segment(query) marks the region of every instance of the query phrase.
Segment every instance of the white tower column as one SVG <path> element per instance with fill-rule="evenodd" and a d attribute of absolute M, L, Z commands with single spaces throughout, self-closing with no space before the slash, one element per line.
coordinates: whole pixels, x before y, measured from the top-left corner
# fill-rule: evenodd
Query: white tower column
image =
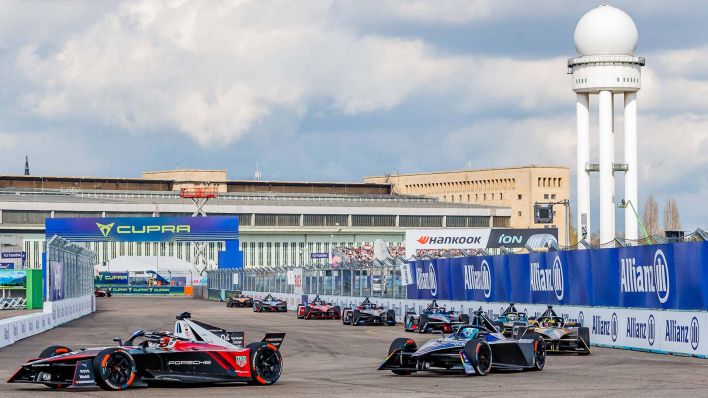
<path fill-rule="evenodd" d="M 590 153 L 589 121 L 590 117 L 589 108 L 589 93 L 577 93 L 576 111 L 577 119 L 577 162 L 576 166 L 577 174 L 576 188 L 577 216 L 577 220 L 576 224 L 578 241 L 583 238 L 583 229 L 587 234 L 586 238 L 589 240 L 591 230 L 590 225 L 590 178 L 589 173 L 586 169 L 586 165 L 589 163 Z"/>
<path fill-rule="evenodd" d="M 613 154 L 614 144 L 613 146 L 614 137 L 612 124 L 613 118 L 613 95 L 611 91 L 603 90 L 599 92 L 599 174 L 600 196 L 600 243 L 606 243 L 611 241 L 615 238 L 614 221 L 615 208 L 614 201 Z"/>
<path fill-rule="evenodd" d="M 624 134 L 625 138 L 624 151 L 624 160 L 628 167 L 624 177 L 624 196 L 626 201 L 630 201 L 636 210 L 638 205 L 637 158 L 637 111 L 636 92 L 624 92 Z M 638 221 L 634 210 L 629 206 L 624 209 L 625 229 L 625 239 L 638 240 Z"/>

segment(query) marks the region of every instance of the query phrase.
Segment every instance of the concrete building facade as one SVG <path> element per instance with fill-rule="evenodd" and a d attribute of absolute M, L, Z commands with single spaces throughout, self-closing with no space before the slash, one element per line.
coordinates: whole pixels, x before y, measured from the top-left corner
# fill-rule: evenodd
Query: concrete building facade
<path fill-rule="evenodd" d="M 559 242 L 565 245 L 566 221 L 565 207 L 561 205 L 554 206 L 554 224 L 535 224 L 534 219 L 534 204 L 542 202 L 559 202 L 570 198 L 570 170 L 566 167 L 538 166 L 526 167 L 452 171 L 428 173 L 403 174 L 365 177 L 364 183 L 391 184 L 395 193 L 405 195 L 419 195 L 433 197 L 445 202 L 505 207 L 511 209 L 511 218 L 504 220 L 500 218 L 499 222 L 509 222 L 509 225 L 493 225 L 497 227 L 532 228 L 557 227 L 559 232 Z"/>

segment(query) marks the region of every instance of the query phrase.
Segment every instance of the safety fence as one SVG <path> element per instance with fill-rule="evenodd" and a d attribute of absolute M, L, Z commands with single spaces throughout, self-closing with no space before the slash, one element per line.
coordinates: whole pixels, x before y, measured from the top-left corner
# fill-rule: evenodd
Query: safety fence
<path fill-rule="evenodd" d="M 81 245 L 72 243 L 55 235 L 47 242 L 46 260 L 44 266 L 46 282 L 45 287 L 45 300 L 54 301 L 69 298 L 80 297 L 93 294 L 94 286 L 94 268 L 98 261 L 97 254 Z"/>
<path fill-rule="evenodd" d="M 275 293 L 287 299 L 290 306 L 305 301 L 316 293 L 342 305 L 353 305 L 364 297 L 373 297 L 395 309 L 400 320 L 409 308 L 418 308 L 433 299 L 468 312 L 480 308 L 499 311 L 510 302 L 518 303 L 533 311 L 542 312 L 547 305 L 554 305 L 570 319 L 580 319 L 591 329 L 592 343 L 614 347 L 693 355 L 705 357 L 708 353 L 708 242 L 699 241 L 628 247 L 489 256 L 472 256 L 449 258 L 428 258 L 405 262 L 393 260 L 385 266 L 352 268 L 225 270 L 209 272 L 207 298 L 214 300 L 223 299 L 226 292 L 240 290 L 256 295 Z"/>
<path fill-rule="evenodd" d="M 406 289 L 402 282 L 401 267 L 406 263 L 400 258 L 391 258 L 384 261 L 376 261 L 369 263 L 344 263 L 334 268 L 326 265 L 312 265 L 305 267 L 280 267 L 255 269 L 251 268 L 238 270 L 224 269 L 208 271 L 208 288 L 234 291 L 243 290 L 284 293 L 321 294 L 348 296 L 406 298 Z"/>

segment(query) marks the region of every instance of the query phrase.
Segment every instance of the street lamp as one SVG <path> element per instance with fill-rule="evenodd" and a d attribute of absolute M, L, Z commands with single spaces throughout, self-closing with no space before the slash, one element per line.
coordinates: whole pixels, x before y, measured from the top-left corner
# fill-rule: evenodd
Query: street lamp
<path fill-rule="evenodd" d="M 650 244 L 652 243 L 648 233 L 645 228 L 631 200 L 628 200 L 622 199 L 618 205 L 618 208 L 626 209 L 628 206 L 632 209 L 643 232 L 648 243 Z"/>

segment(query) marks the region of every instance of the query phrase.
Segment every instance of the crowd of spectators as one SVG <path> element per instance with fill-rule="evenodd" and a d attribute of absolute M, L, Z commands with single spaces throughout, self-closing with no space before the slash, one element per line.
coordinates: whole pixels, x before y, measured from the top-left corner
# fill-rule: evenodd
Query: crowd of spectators
<path fill-rule="evenodd" d="M 372 262 L 375 258 L 373 245 L 365 242 L 362 246 L 356 247 L 337 246 L 334 250 L 334 258 L 342 262 Z M 440 249 L 430 249 L 426 250 L 417 250 L 416 257 L 449 257 L 472 256 L 480 254 L 476 250 L 470 249 L 471 250 L 453 249 L 446 250 Z M 406 258 L 405 245 L 388 246 L 388 253 L 390 257 L 399 258 Z"/>

